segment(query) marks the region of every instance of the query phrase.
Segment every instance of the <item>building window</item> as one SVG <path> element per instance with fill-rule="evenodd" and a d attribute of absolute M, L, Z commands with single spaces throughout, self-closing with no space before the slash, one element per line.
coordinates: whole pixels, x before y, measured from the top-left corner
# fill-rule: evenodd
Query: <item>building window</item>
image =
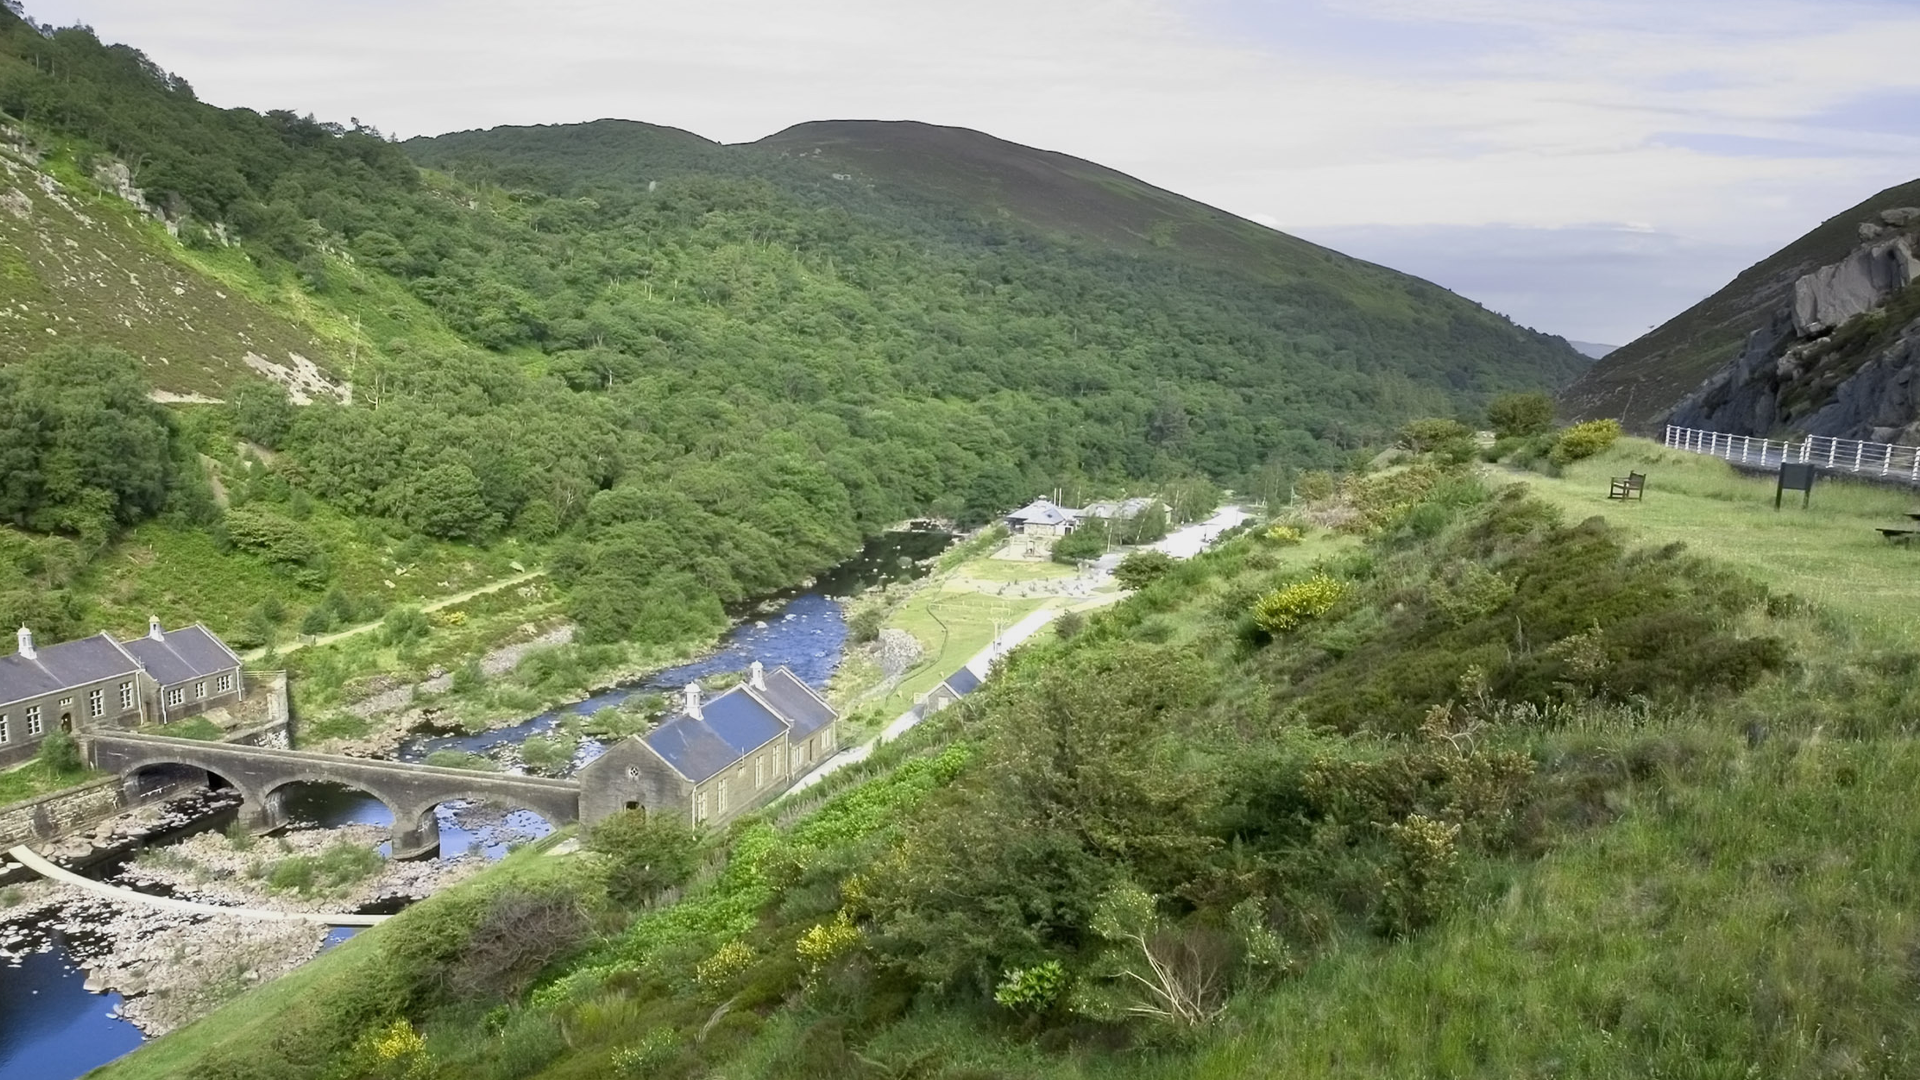
<path fill-rule="evenodd" d="M 765 767 L 766 755 L 763 754 L 755 757 L 755 785 L 756 789 L 765 785 Z"/>
<path fill-rule="evenodd" d="M 821 742 L 821 747 L 822 753 L 830 752 L 833 747 L 833 742 L 834 736 L 833 729 L 830 727 L 823 731 Z"/>
<path fill-rule="evenodd" d="M 135 704 L 135 688 L 132 682 L 121 683 L 119 690 L 120 704 L 122 711 L 127 711 L 133 709 Z"/>
<path fill-rule="evenodd" d="M 195 695 L 196 699 L 204 699 L 207 695 L 207 681 L 201 680 L 195 685 Z"/>
<path fill-rule="evenodd" d="M 167 706 L 178 706 L 184 703 L 185 697 L 185 692 L 183 687 L 169 688 L 166 692 L 165 699 Z"/>
<path fill-rule="evenodd" d="M 28 737 L 34 737 L 42 734 L 44 729 L 40 705 L 28 706 L 26 713 L 26 733 Z"/>
<path fill-rule="evenodd" d="M 695 817 L 696 822 L 706 819 L 708 815 L 708 793 L 704 791 L 699 791 L 696 796 Z"/>
<path fill-rule="evenodd" d="M 70 713 L 74 704 L 74 698 L 70 697 L 66 697 L 59 700 L 59 708 L 64 713 Z"/>
<path fill-rule="evenodd" d="M 719 781 L 718 790 L 718 810 L 723 813 L 729 808 L 729 779 L 723 778 Z"/>
<path fill-rule="evenodd" d="M 8 714 L 0 714 L 0 746 L 10 742 L 10 718 Z"/>
<path fill-rule="evenodd" d="M 96 719 L 105 716 L 104 689 L 94 689 L 89 692 L 89 716 Z"/>
<path fill-rule="evenodd" d="M 217 677 L 216 684 L 216 691 L 220 693 L 230 692 L 233 688 L 233 676 L 230 674 L 224 674 Z"/>

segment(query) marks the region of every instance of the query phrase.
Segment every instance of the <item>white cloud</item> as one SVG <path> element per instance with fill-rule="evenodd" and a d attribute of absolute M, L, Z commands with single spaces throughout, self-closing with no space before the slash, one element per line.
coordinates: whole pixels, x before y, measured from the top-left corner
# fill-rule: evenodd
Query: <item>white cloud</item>
<path fill-rule="evenodd" d="M 1410 253 L 1436 228 L 1488 230 L 1473 279 L 1511 302 L 1521 322 L 1618 341 L 1698 300 L 1700 291 L 1882 186 L 1914 178 L 1920 125 L 1902 105 L 1920 102 L 1920 67 L 1896 59 L 1920 55 L 1920 11 L 1905 0 L 1213 0 L 978 0 L 907 4 L 877 0 L 713 0 L 700 4 L 455 0 L 176 0 L 28 0 L 39 19 L 91 22 L 105 38 L 136 44 L 218 104 L 295 108 L 338 120 L 353 116 L 404 135 L 513 123 L 554 123 L 618 116 L 678 126 L 724 141 L 750 140 L 803 120 L 837 117 L 908 118 L 954 124 L 1089 158 L 1256 219 L 1310 235 L 1358 225 L 1404 229 Z M 1526 260 L 1523 239 L 1594 221 L 1637 224 L 1674 242 L 1645 256 L 1652 288 L 1600 295 L 1592 284 L 1555 291 Z"/>

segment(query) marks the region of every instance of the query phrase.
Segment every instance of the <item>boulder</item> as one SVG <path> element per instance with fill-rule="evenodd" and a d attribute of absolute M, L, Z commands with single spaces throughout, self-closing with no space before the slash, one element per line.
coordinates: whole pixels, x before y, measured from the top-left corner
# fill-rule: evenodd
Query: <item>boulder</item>
<path fill-rule="evenodd" d="M 1920 277 L 1920 266 L 1906 237 L 1861 247 L 1844 260 L 1801 277 L 1794 285 L 1793 322 L 1795 332 L 1802 338 L 1816 336 L 1836 328 L 1850 318 L 1879 306 L 1886 298 Z"/>
<path fill-rule="evenodd" d="M 1903 207 L 1889 209 L 1882 211 L 1880 216 L 1882 221 L 1887 225 L 1896 228 L 1903 228 L 1920 222 L 1920 207 Z"/>

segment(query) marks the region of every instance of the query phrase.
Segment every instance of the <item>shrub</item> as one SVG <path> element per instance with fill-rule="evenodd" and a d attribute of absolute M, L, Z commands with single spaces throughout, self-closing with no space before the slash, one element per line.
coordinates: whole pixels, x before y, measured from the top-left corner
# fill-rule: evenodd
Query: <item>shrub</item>
<path fill-rule="evenodd" d="M 810 973 L 817 973 L 831 961 L 851 951 L 860 942 L 861 932 L 853 924 L 846 910 L 842 908 L 830 922 L 817 924 L 802 934 L 796 945 L 797 955 Z"/>
<path fill-rule="evenodd" d="M 1256 626 L 1270 634 L 1283 633 L 1326 614 L 1347 594 L 1348 585 L 1321 572 L 1312 577 L 1267 594 L 1254 604 L 1253 613 Z"/>
<path fill-rule="evenodd" d="M 492 759 L 477 753 L 448 749 L 442 749 L 428 753 L 422 764 L 436 767 L 488 772 L 498 771 L 499 766 Z"/>
<path fill-rule="evenodd" d="M 1073 566 L 1081 561 L 1097 558 L 1107 550 L 1107 539 L 1099 529 L 1087 526 L 1055 541 L 1051 551 L 1051 557 L 1054 562 Z"/>
<path fill-rule="evenodd" d="M 1042 1013 L 1051 1008 L 1067 985 L 1067 974 L 1059 960 L 1048 960 L 1034 966 L 1008 970 L 993 994 L 995 1002 L 1008 1009 L 1021 1012 Z"/>
<path fill-rule="evenodd" d="M 877 605 L 868 605 L 860 608 L 847 618 L 848 635 L 851 643 L 860 644 L 873 641 L 877 639 L 885 621 L 885 610 Z"/>
<path fill-rule="evenodd" d="M 1551 397 L 1541 392 L 1501 394 L 1492 399 L 1487 406 L 1486 414 L 1489 425 L 1498 438 L 1523 437 L 1544 433 L 1551 428 L 1556 408 Z"/>
<path fill-rule="evenodd" d="M 427 637 L 431 629 L 430 620 L 416 607 L 401 607 L 391 610 L 382 621 L 381 636 L 384 643 L 390 645 L 401 645 Z"/>
<path fill-rule="evenodd" d="M 1300 529 L 1290 526 L 1276 524 L 1267 529 L 1263 535 L 1270 542 L 1286 546 L 1296 545 L 1302 543 L 1304 539 L 1304 535 Z"/>
<path fill-rule="evenodd" d="M 628 904 L 646 904 L 664 891 L 684 883 L 698 866 L 698 845 L 694 834 L 681 820 L 665 813 L 651 814 L 643 810 L 628 810 L 608 816 L 592 828 L 584 845 L 590 850 L 610 856 L 614 863 L 608 872 L 608 893 L 614 900 Z"/>
<path fill-rule="evenodd" d="M 1114 579 L 1125 589 L 1136 590 L 1144 588 L 1163 577 L 1174 567 L 1174 560 L 1164 552 L 1150 549 L 1132 552 L 1116 566 L 1113 572 Z"/>
<path fill-rule="evenodd" d="M 1380 922 L 1385 933 L 1401 937 L 1430 925 L 1442 918 L 1459 901 L 1463 882 L 1456 842 L 1461 827 L 1443 823 L 1417 813 L 1387 827 L 1391 856 L 1381 872 L 1381 897 Z"/>
<path fill-rule="evenodd" d="M 497 895 L 467 941 L 464 952 L 448 972 L 448 984 L 455 993 L 468 998 L 515 998 L 553 961 L 576 947 L 584 938 L 589 928 L 587 914 L 576 895 L 556 889 L 536 891 L 508 890 Z"/>
<path fill-rule="evenodd" d="M 56 729 L 48 733 L 41 743 L 37 753 L 38 760 L 48 771 L 57 774 L 65 774 L 79 771 L 83 765 L 77 743 L 68 732 Z"/>
<path fill-rule="evenodd" d="M 1449 448 L 1463 442 L 1471 443 L 1473 431 L 1465 425 L 1452 419 L 1428 418 L 1412 421 L 1403 426 L 1400 432 L 1400 442 L 1407 449 L 1417 453 L 1434 452 Z"/>
<path fill-rule="evenodd" d="M 1549 455 L 1553 463 L 1563 465 L 1597 455 L 1609 449 L 1623 433 L 1619 421 L 1609 418 L 1576 424 L 1561 432 Z"/>

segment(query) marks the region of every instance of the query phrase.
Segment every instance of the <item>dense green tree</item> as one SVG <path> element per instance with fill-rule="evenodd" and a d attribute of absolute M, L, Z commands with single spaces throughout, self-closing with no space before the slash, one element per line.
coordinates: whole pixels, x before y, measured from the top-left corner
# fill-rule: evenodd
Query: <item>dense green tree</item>
<path fill-rule="evenodd" d="M 1552 397 L 1540 392 L 1498 394 L 1489 402 L 1486 412 L 1489 425 L 1497 437 L 1529 436 L 1544 433 L 1552 428 L 1556 409 Z"/>
<path fill-rule="evenodd" d="M 0 518 L 35 529 L 97 536 L 162 511 L 181 475 L 183 450 L 167 411 L 150 400 L 136 363 L 123 353 L 108 348 L 60 346 L 21 363 L 0 368 Z"/>

